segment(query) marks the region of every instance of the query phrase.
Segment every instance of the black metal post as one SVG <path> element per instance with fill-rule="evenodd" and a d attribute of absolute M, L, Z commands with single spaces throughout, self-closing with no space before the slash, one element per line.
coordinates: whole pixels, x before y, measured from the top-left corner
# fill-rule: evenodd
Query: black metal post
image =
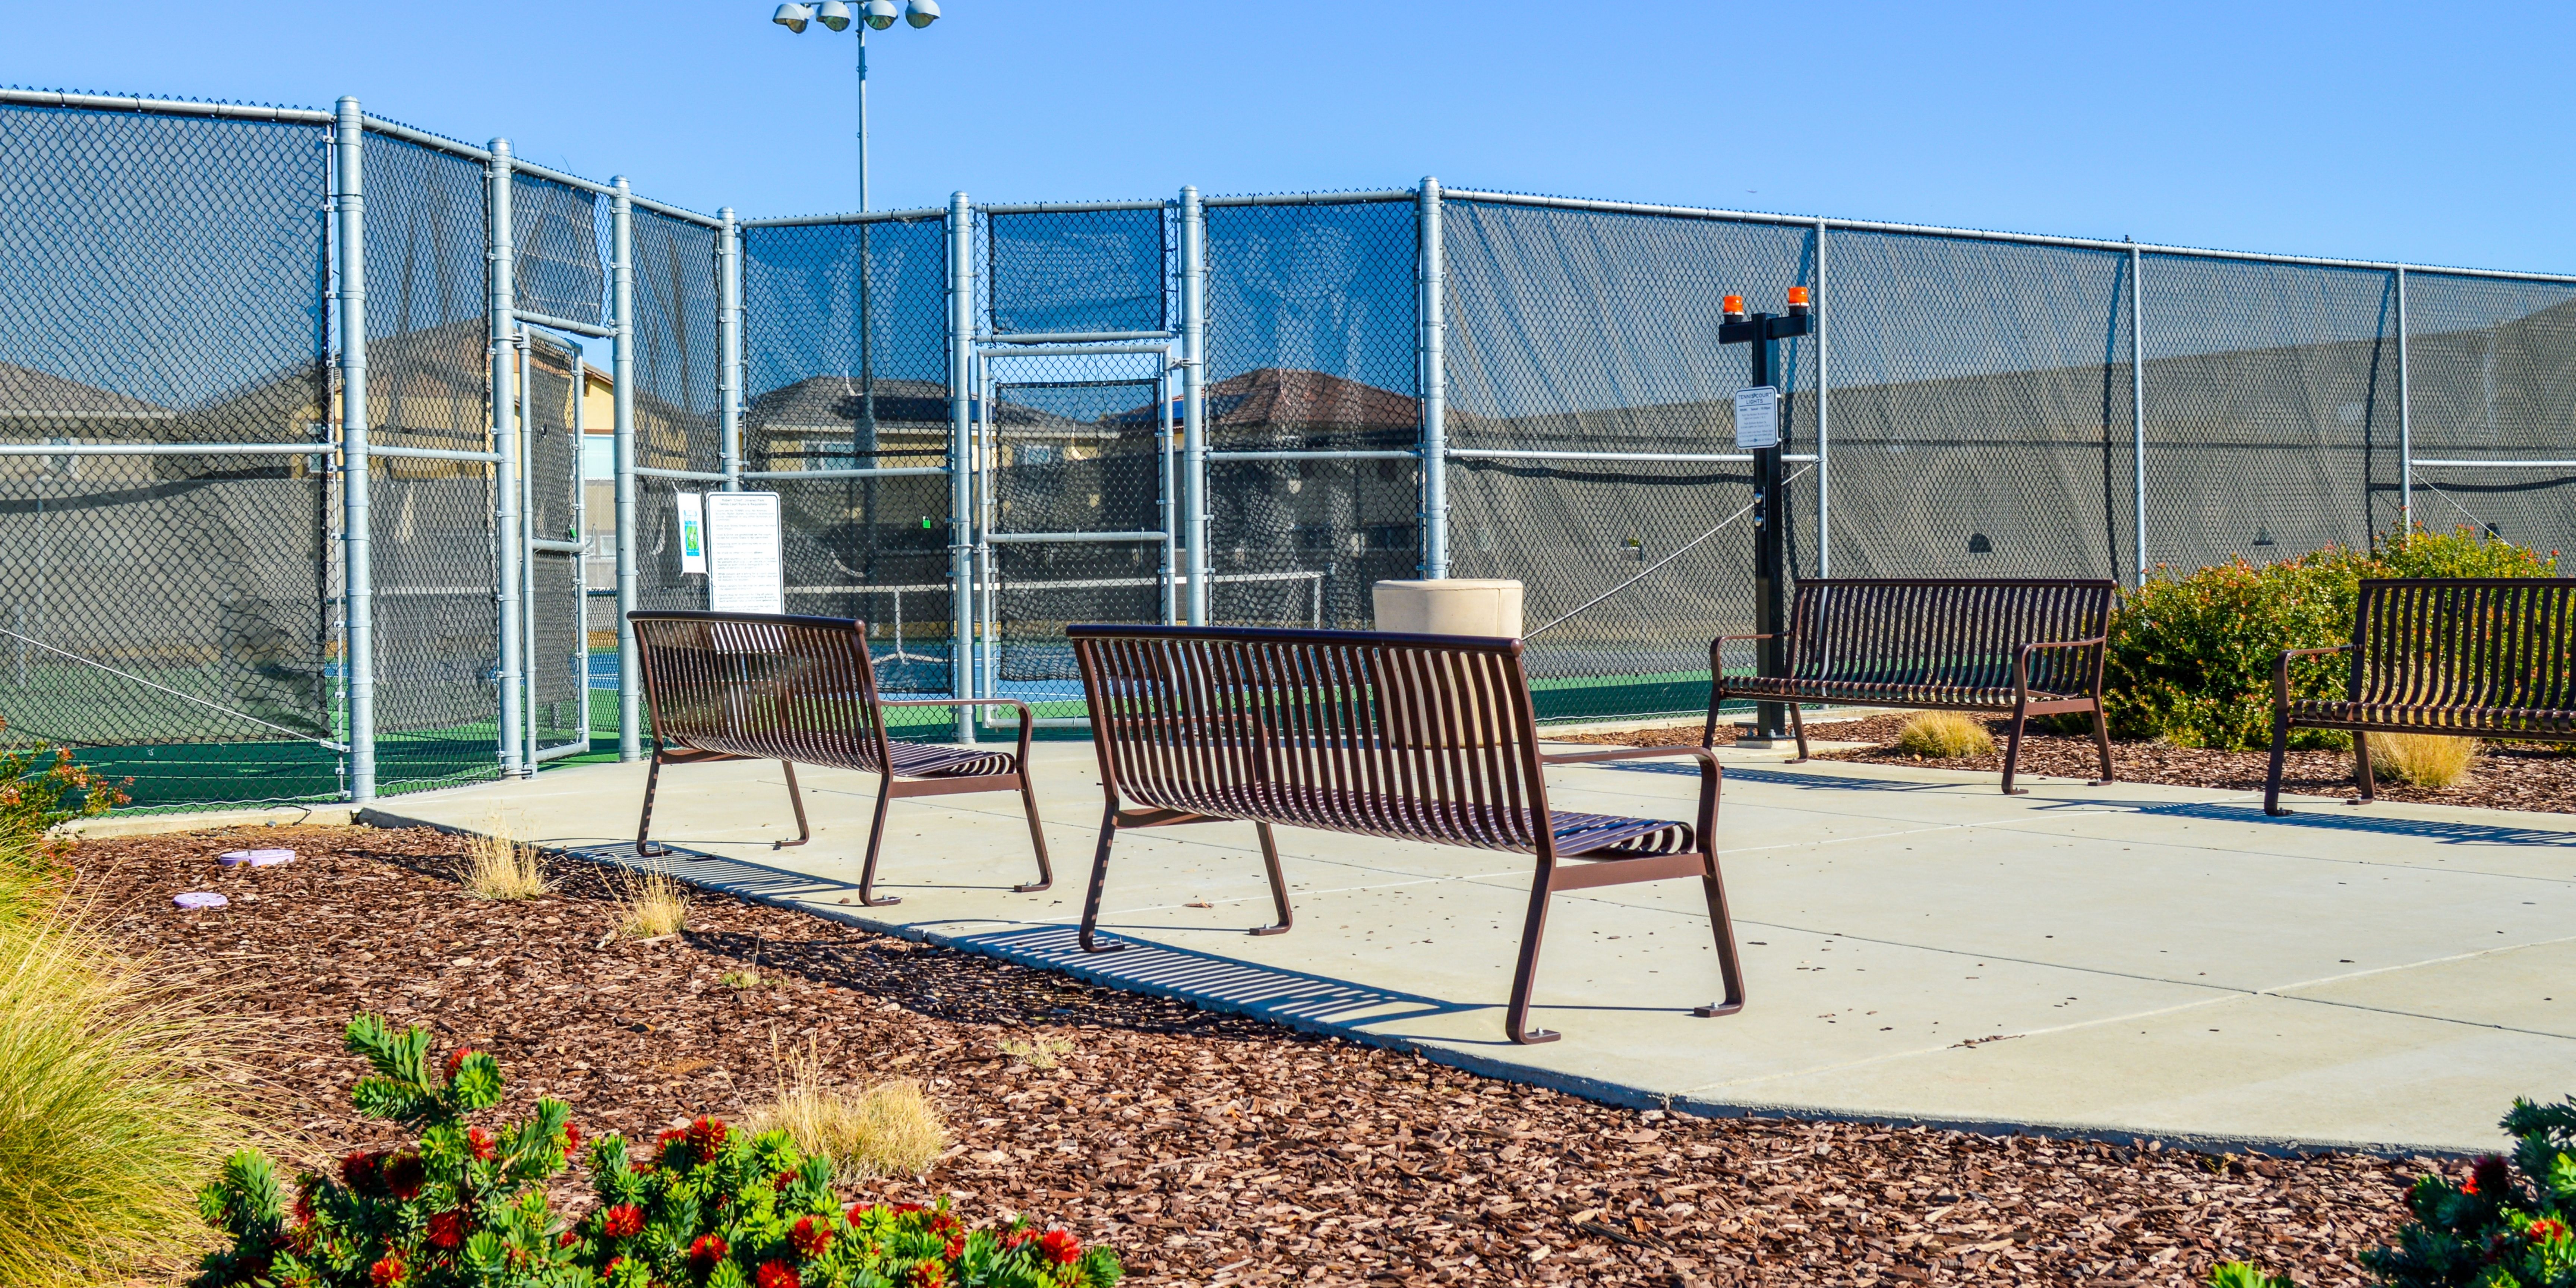
<path fill-rule="evenodd" d="M 1755 503 L 1753 514 L 1756 547 L 1755 584 L 1757 631 L 1771 637 L 1758 642 L 1759 667 L 1763 676 L 1785 675 L 1784 631 L 1786 614 L 1785 537 L 1787 517 L 1786 498 L 1781 489 L 1781 457 L 1788 441 L 1785 407 L 1778 419 L 1779 432 L 1774 446 L 1754 449 Z M 1749 319 L 1758 338 L 1750 342 L 1751 386 L 1772 386 L 1776 342 L 1770 334 L 1773 315 L 1758 312 Z M 1769 741 L 1786 737 L 1786 711 L 1782 703 L 1766 702 L 1757 705 L 1755 737 Z"/>

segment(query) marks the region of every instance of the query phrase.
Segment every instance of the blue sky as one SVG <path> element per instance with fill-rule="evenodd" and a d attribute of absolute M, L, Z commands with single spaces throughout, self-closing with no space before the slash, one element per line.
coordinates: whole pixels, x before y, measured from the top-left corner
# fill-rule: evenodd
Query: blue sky
<path fill-rule="evenodd" d="M 949 16 L 925 32 L 898 26 L 871 43 L 877 207 L 936 205 L 958 187 L 990 200 L 1163 196 L 1190 182 L 1212 192 L 1398 187 L 1436 173 L 1446 184 L 2286 252 L 2531 270 L 2576 271 L 2567 230 L 2576 174 L 2564 103 L 2576 8 L 2536 5 L 2180 4 L 2145 6 L 1572 3 L 943 0 Z M 378 114 L 477 142 L 505 133 L 526 157 L 600 178 L 626 172 L 643 192 L 699 208 L 786 215 L 854 207 L 850 37 L 772 27 L 767 0 L 626 0 L 605 4 L 370 4 L 221 0 L 137 8 L 0 0 L 0 82 L 323 106 L 349 92 Z"/>

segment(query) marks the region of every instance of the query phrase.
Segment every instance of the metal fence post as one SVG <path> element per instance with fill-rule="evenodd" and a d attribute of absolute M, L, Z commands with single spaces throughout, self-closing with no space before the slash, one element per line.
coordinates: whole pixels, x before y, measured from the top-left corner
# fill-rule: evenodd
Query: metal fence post
<path fill-rule="evenodd" d="M 628 180 L 620 175 L 614 182 L 616 193 L 611 206 L 613 271 L 612 325 L 615 330 L 613 408 L 613 433 L 616 599 L 618 648 L 619 760 L 629 762 L 641 759 L 641 687 L 639 657 L 629 614 L 638 608 L 637 513 L 633 411 L 633 385 L 636 370 L 633 314 L 632 199 Z"/>
<path fill-rule="evenodd" d="M 338 299 L 341 390 L 345 652 L 342 661 L 347 692 L 351 803 L 364 804 L 376 798 L 375 709 L 369 431 L 364 292 L 363 116 L 357 98 L 343 96 L 336 105 Z"/>
<path fill-rule="evenodd" d="M 1818 352 L 1816 469 L 1818 480 L 1818 577 L 1830 577 L 1830 355 L 1829 320 L 1832 315 L 1827 293 L 1827 222 L 1820 218 L 1815 225 L 1815 280 L 1811 307 L 1813 331 Z"/>
<path fill-rule="evenodd" d="M 2395 270 L 2397 316 L 2401 470 L 2400 525 L 2401 534 L 2410 536 L 2414 529 L 2411 514 L 2412 488 L 2411 483 L 2412 457 L 2411 434 L 2411 379 L 2408 336 L 2409 322 L 2406 268 L 2399 266 Z"/>
<path fill-rule="evenodd" d="M 1209 619 L 1209 519 L 1206 500 L 1207 449 L 1204 418 L 1205 357 L 1204 312 L 1205 244 L 1204 211 L 1198 190 L 1192 185 L 1181 189 L 1181 239 L 1180 250 L 1184 411 L 1184 455 L 1185 461 L 1183 525 L 1187 541 L 1188 623 L 1205 626 Z"/>
<path fill-rule="evenodd" d="M 2143 372 L 2145 361 L 2143 346 L 2142 301 L 2143 292 L 2142 253 L 2135 244 L 2130 247 L 2132 369 L 2134 542 L 2137 555 L 2136 583 L 2143 587 L 2152 569 L 2148 554 L 2146 479 L 2144 464 L 2146 445 L 2143 390 Z"/>
<path fill-rule="evenodd" d="M 970 522 L 969 440 L 972 391 L 969 387 L 972 361 L 974 268 L 972 246 L 973 211 L 967 192 L 953 192 L 948 215 L 949 356 L 951 397 L 949 467 L 951 515 L 949 545 L 952 592 L 952 696 L 963 698 L 972 694 L 973 562 Z M 975 721 L 972 709 L 959 708 L 955 735 L 962 741 L 973 741 Z"/>
<path fill-rule="evenodd" d="M 490 290 L 488 313 L 490 370 L 489 393 L 493 447 L 497 454 L 495 531 L 499 648 L 497 724 L 502 777 L 520 777 L 527 771 L 521 756 L 523 666 L 520 586 L 519 439 L 515 402 L 517 385 L 513 360 L 513 312 L 515 307 L 512 214 L 513 169 L 509 141 L 493 139 L 487 176 L 487 254 Z"/>
<path fill-rule="evenodd" d="M 718 243 L 720 359 L 719 380 L 723 490 L 740 491 L 741 451 L 742 318 L 739 226 L 734 209 L 726 206 L 717 213 L 722 222 Z"/>
<path fill-rule="evenodd" d="M 1443 353 L 1445 334 L 1441 188 L 1436 178 L 1425 175 L 1416 194 L 1419 239 L 1417 284 L 1419 321 L 1418 346 L 1421 421 L 1419 445 L 1421 478 L 1423 555 L 1420 575 L 1431 580 L 1449 576 L 1445 417 L 1445 367 Z"/>

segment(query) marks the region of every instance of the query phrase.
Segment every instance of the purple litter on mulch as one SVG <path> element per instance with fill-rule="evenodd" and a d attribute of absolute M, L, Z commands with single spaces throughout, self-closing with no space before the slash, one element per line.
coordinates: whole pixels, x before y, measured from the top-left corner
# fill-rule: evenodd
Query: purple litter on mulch
<path fill-rule="evenodd" d="M 226 868 L 245 865 L 256 867 L 276 866 L 293 862 L 295 857 L 294 850 L 281 848 L 266 848 L 228 852 L 219 856 L 219 863 Z"/>
<path fill-rule="evenodd" d="M 189 892 L 176 895 L 173 899 L 174 906 L 184 910 L 200 910 L 227 907 L 229 901 L 223 894 L 208 892 Z"/>

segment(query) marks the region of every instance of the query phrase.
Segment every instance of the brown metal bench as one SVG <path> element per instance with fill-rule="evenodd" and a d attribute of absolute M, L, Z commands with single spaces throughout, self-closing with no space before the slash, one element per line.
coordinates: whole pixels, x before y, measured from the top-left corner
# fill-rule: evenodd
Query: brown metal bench
<path fill-rule="evenodd" d="M 2107 624 L 2118 586 L 2110 580 L 1808 579 L 1796 585 L 1785 676 L 1729 676 L 1723 668 L 1722 649 L 1730 641 L 1771 639 L 1768 635 L 1722 636 L 1711 645 L 1712 694 L 1703 745 L 1715 746 L 1721 704 L 1732 697 L 1786 703 L 1803 762 L 1810 749 L 1798 704 L 1811 702 L 1901 708 L 1990 712 L 2012 717 L 2001 785 L 2005 794 L 2024 794 L 2013 787 L 2025 723 L 2030 716 L 2090 712 L 2101 761 L 2101 784 L 2114 778 L 2110 748 L 2100 703 Z"/>
<path fill-rule="evenodd" d="M 2372 730 L 2534 741 L 2576 742 L 2576 579 L 2527 579 L 2373 579 L 2360 581 L 2352 642 L 2328 648 L 2288 650 L 2274 664 L 2274 733 L 2265 792 L 2265 813 L 2280 816 L 2279 793 L 2291 728 L 2341 729 L 2352 733 L 2360 804 L 2374 799 L 2376 789 L 2364 734 Z M 2340 699 L 2293 699 L 2290 694 L 2289 666 L 2297 657 L 2351 653 L 2345 693 Z"/>
<path fill-rule="evenodd" d="M 1695 877 L 1703 883 L 1725 998 L 1694 1013 L 1720 1016 L 1741 1009 L 1744 991 L 1713 838 L 1721 778 L 1714 755 L 1702 748 L 1632 748 L 1541 754 L 1519 641 L 1405 634 L 1238 628 L 1077 625 L 1068 629 L 1083 678 L 1107 803 L 1078 936 L 1086 952 L 1124 947 L 1095 939 L 1111 848 L 1119 829 L 1228 821 L 1254 823 L 1279 920 L 1253 934 L 1285 932 L 1293 921 L 1272 828 L 1286 826 L 1529 854 L 1537 865 L 1505 1025 L 1513 1042 L 1542 1042 L 1559 1035 L 1525 1025 L 1551 895 L 1612 884 Z M 1552 811 L 1541 766 L 1684 755 L 1700 762 L 1699 804 L 1692 823 Z"/>
<path fill-rule="evenodd" d="M 881 699 L 863 622 L 819 617 L 670 611 L 630 613 L 639 647 L 654 746 L 635 843 L 640 856 L 656 853 L 647 840 L 662 765 L 773 758 L 781 762 L 800 835 L 776 846 L 803 845 L 812 838 L 794 771 L 797 761 L 882 776 L 857 896 L 862 904 L 884 907 L 901 899 L 876 896 L 872 888 L 892 798 L 1013 790 L 1023 797 L 1040 879 L 1013 888 L 1021 893 L 1045 890 L 1053 878 L 1027 769 L 1032 714 L 1024 703 L 995 699 Z M 912 743 L 890 739 L 883 716 L 887 707 L 1013 706 L 1020 714 L 1015 751 Z"/>

